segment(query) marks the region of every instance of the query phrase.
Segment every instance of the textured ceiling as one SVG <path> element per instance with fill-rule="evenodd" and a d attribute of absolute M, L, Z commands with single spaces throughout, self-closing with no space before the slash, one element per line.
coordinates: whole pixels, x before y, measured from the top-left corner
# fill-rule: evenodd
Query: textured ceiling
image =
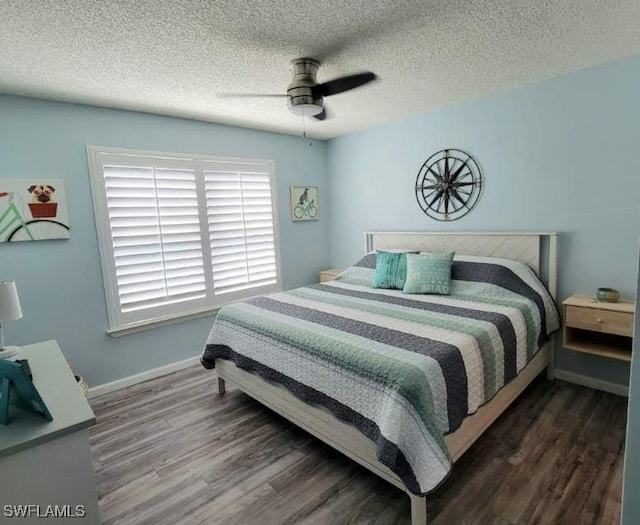
<path fill-rule="evenodd" d="M 172 115 L 290 133 L 301 133 L 302 120 L 287 111 L 285 99 L 231 99 L 217 96 L 225 92 L 283 93 L 290 81 L 289 60 L 308 55 L 323 61 L 318 77 L 320 82 L 352 71 L 371 70 L 380 75 L 380 81 L 359 90 L 325 99 L 332 118 L 324 122 L 306 121 L 309 135 L 320 138 L 333 137 L 521 84 L 640 53 L 640 0 L 457 0 L 393 1 L 385 0 L 268 0 L 0 0 L 0 92 Z"/>

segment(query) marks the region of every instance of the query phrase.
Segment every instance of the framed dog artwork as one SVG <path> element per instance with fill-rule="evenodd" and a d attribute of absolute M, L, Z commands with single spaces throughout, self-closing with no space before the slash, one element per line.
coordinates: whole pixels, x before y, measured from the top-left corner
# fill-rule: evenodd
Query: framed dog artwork
<path fill-rule="evenodd" d="M 0 242 L 34 241 L 56 239 L 66 239 L 70 237 L 70 230 L 68 216 L 66 195 L 63 181 L 56 179 L 25 179 L 0 178 Z"/>

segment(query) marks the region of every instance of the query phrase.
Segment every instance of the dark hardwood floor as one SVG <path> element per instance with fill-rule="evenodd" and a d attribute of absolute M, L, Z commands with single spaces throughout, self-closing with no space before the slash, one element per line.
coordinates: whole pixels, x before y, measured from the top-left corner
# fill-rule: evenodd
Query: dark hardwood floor
<path fill-rule="evenodd" d="M 198 366 L 92 400 L 98 423 L 90 431 L 101 514 L 105 524 L 261 524 L 409 524 L 409 497 L 228 385 L 227 393 L 220 398 L 215 391 L 215 374 Z M 539 377 L 459 461 L 450 477 L 428 500 L 429 525 L 486 524 L 618 524 L 620 514 L 626 399 L 558 381 L 550 383 Z"/>

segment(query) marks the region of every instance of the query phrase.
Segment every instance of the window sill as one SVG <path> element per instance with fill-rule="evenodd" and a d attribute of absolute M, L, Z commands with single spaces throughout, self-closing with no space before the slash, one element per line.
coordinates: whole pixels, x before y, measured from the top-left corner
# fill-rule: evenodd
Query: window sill
<path fill-rule="evenodd" d="M 131 324 L 107 330 L 107 333 L 112 337 L 119 337 L 144 331 L 163 326 L 170 325 L 186 321 L 215 315 L 221 307 L 215 307 L 183 314 L 154 319 Z"/>

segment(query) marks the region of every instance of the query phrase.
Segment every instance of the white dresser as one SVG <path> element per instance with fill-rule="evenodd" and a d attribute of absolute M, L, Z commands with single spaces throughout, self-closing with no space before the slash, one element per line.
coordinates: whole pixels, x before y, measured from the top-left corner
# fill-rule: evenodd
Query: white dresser
<path fill-rule="evenodd" d="M 95 421 L 95 417 L 85 397 L 81 391 L 59 347 L 54 340 L 22 347 L 18 358 L 28 360 L 33 376 L 33 382 L 54 419 L 50 423 L 37 416 L 12 407 L 10 424 L 0 426 L 0 523 L 16 521 L 21 524 L 66 524 L 74 522 L 90 525 L 100 524 L 89 440 L 88 429 Z M 16 517 L 16 512 L 27 514 L 23 517 Z"/>

